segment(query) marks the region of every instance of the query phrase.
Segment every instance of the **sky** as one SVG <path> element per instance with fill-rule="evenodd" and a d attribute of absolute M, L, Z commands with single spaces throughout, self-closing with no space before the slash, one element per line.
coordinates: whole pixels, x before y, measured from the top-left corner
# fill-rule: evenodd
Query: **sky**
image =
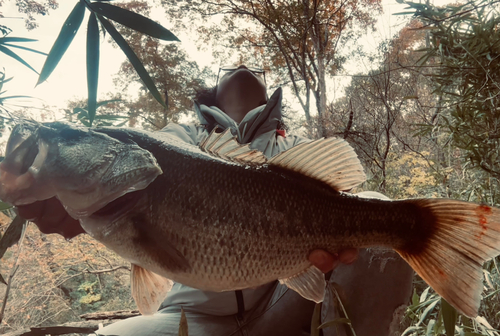
<path fill-rule="evenodd" d="M 40 107 L 44 104 L 50 106 L 65 107 L 68 100 L 87 96 L 85 58 L 86 20 L 85 18 L 79 31 L 61 61 L 47 81 L 35 87 L 39 75 L 7 56 L 0 53 L 0 69 L 5 68 L 7 77 L 14 77 L 12 81 L 6 84 L 3 90 L 7 90 L 6 95 L 30 95 L 36 99 L 17 99 L 13 105 L 29 106 Z M 28 32 L 24 27 L 24 22 L 22 14 L 18 13 L 13 1 L 5 1 L 2 7 L 3 18 L 0 23 L 9 27 L 14 31 L 9 36 L 33 38 L 39 40 L 24 45 L 44 52 L 48 52 L 68 15 L 77 1 L 62 0 L 58 9 L 45 16 L 37 17 L 38 28 Z M 376 48 L 380 41 L 392 37 L 403 25 L 403 18 L 391 14 L 403 11 L 405 6 L 397 4 L 395 0 L 383 0 L 384 13 L 379 18 L 376 31 L 363 37 L 360 42 L 368 48 Z M 98 100 L 105 98 L 106 93 L 114 89 L 113 79 L 125 57 L 120 49 L 114 47 L 106 41 L 101 41 L 101 50 Z M 189 36 L 177 35 L 182 40 L 181 44 L 196 61 L 201 66 L 210 66 L 216 74 L 219 68 L 209 52 L 200 52 L 195 47 Z M 42 67 L 45 57 L 16 49 L 12 49 L 39 71 Z M 329 89 L 334 93 L 329 97 L 333 99 L 342 94 L 342 88 L 349 80 L 349 76 L 333 78 Z M 369 64 L 357 63 L 348 65 L 346 72 L 370 71 Z M 153 11 L 153 19 L 167 28 L 172 28 L 167 19 L 162 16 L 162 11 Z"/>

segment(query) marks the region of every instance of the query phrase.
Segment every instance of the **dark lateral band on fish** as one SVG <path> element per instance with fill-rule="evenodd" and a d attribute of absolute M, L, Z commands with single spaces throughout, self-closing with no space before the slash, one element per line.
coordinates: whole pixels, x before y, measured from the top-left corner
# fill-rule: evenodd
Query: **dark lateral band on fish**
<path fill-rule="evenodd" d="M 465 315 L 476 316 L 482 289 L 482 263 L 500 253 L 500 209 L 449 199 L 422 199 L 393 201 L 361 198 L 344 193 L 363 182 L 365 178 L 360 162 L 350 145 L 342 139 L 322 139 L 299 145 L 268 159 L 261 153 L 237 142 L 229 131 L 212 133 L 198 148 L 161 133 L 153 133 L 129 129 L 104 128 L 91 130 L 62 123 L 16 125 L 8 144 L 6 157 L 0 166 L 0 199 L 17 205 L 56 196 L 80 222 L 85 231 L 132 263 L 132 293 L 142 313 L 153 313 L 170 288 L 171 280 L 204 290 L 221 291 L 254 287 L 277 279 L 310 300 L 318 302 L 324 298 L 325 276 L 307 260 L 309 253 L 318 248 L 334 253 L 340 248 L 382 246 L 395 249 L 432 288 Z"/>

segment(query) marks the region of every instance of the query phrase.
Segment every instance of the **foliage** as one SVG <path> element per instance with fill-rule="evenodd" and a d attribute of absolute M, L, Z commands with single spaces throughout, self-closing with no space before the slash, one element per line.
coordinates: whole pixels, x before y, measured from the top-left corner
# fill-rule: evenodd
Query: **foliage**
<path fill-rule="evenodd" d="M 174 44 L 161 44 L 158 40 L 138 33 L 123 26 L 119 31 L 129 42 L 131 47 L 137 55 L 156 84 L 160 92 L 164 92 L 170 109 L 166 109 L 151 98 L 147 93 L 147 89 L 136 74 L 131 63 L 127 61 L 123 63 L 115 82 L 122 92 L 129 90 L 136 90 L 137 84 L 141 85 L 137 94 L 130 95 L 135 99 L 129 99 L 123 107 L 127 111 L 131 126 L 141 121 L 143 128 L 155 130 L 165 127 L 168 122 L 176 121 L 180 115 L 190 113 L 192 109 L 192 99 L 196 92 L 204 88 L 206 79 L 212 75 L 208 68 L 200 69 L 196 62 L 192 61 L 183 49 Z M 122 5 L 126 9 L 132 10 L 146 16 L 150 14 L 151 7 L 145 1 L 133 1 Z"/>
<path fill-rule="evenodd" d="M 130 294 L 129 279 L 129 265 L 121 258 L 87 235 L 81 235 L 68 242 L 58 235 L 47 235 L 41 234 L 36 226 L 30 225 L 27 231 L 21 256 L 21 262 L 12 286 L 4 321 L 0 327 L 0 334 L 8 330 L 43 324 L 57 324 L 79 320 L 78 315 L 100 309 L 106 311 L 128 309 L 136 309 Z M 0 271 L 5 273 L 12 265 L 18 247 L 14 247 L 7 252 L 0 265 Z M 1 286 L 0 291 L 2 296 L 6 286 Z M 0 227 L 4 229 L 5 225 Z"/>
<path fill-rule="evenodd" d="M 417 283 L 417 287 L 414 291 L 411 303 L 407 308 L 406 319 L 412 324 L 403 332 L 402 336 L 438 336 L 442 335 L 451 336 L 455 335 L 474 336 L 498 336 L 496 329 L 498 329 L 499 318 L 498 309 L 493 309 L 499 305 L 497 300 L 491 300 L 491 297 L 498 293 L 498 278 L 491 280 L 492 275 L 489 271 L 485 270 L 487 289 L 480 310 L 480 315 L 474 319 L 459 315 L 457 316 L 455 311 L 447 302 L 442 299 L 429 287 L 420 279 Z M 420 287 L 426 288 L 419 293 L 416 290 Z M 495 277 L 498 277 L 498 269 L 495 273 Z M 494 321 L 495 323 L 490 323 L 487 321 Z"/>
<path fill-rule="evenodd" d="M 127 116 L 121 115 L 116 112 L 116 110 L 120 110 L 124 106 L 121 104 L 124 100 L 117 98 L 96 102 L 96 110 L 100 108 L 99 113 L 95 115 L 93 125 L 96 127 L 113 126 L 120 127 L 124 125 L 128 122 Z M 70 122 L 78 122 L 87 127 L 91 127 L 92 125 L 90 116 L 88 110 L 88 105 L 87 101 L 73 101 L 69 103 L 69 108 L 65 109 L 66 119 Z"/>
<path fill-rule="evenodd" d="M 434 91 L 440 98 L 436 113 L 431 124 L 427 126 L 427 132 L 448 133 L 453 145 L 464 150 L 465 155 L 475 167 L 479 167 L 496 179 L 500 179 L 500 115 L 497 110 L 500 103 L 500 22 L 498 0 L 481 0 L 468 2 L 462 5 L 448 5 L 442 8 L 411 2 L 406 2 L 424 24 L 429 34 L 429 45 L 422 50 L 426 52 L 419 62 L 423 66 L 434 66 L 438 69 L 430 77 L 435 87 Z"/>
<path fill-rule="evenodd" d="M 86 8 L 91 12 L 87 32 L 87 71 L 88 93 L 88 117 L 91 125 L 95 117 L 98 81 L 99 57 L 99 25 L 109 34 L 122 50 L 133 65 L 139 76 L 155 99 L 166 108 L 167 107 L 150 76 L 134 52 L 122 36 L 108 19 L 115 21 L 139 32 L 168 41 L 179 41 L 176 37 L 168 30 L 157 23 L 143 16 L 109 4 L 101 1 L 91 2 L 87 0 L 79 0 L 65 22 L 45 61 L 38 80 L 38 84 L 44 82 L 50 75 L 57 65 L 71 43 L 83 20 Z"/>
<path fill-rule="evenodd" d="M 6 36 L 9 34 L 4 32 L 4 36 L 0 38 L 0 52 L 8 56 L 13 58 L 27 67 L 36 73 L 39 73 L 13 51 L 8 48 L 16 48 L 44 55 L 48 55 L 44 53 L 27 47 L 17 45 L 12 43 L 25 42 L 33 42 L 37 40 L 27 38 L 15 37 Z"/>
<path fill-rule="evenodd" d="M 54 10 L 58 8 L 58 0 L 47 0 L 43 1 L 35 0 L 14 0 L 19 12 L 26 15 L 25 20 L 25 25 L 28 30 L 35 29 L 38 25 L 36 21 L 35 15 L 45 15 L 49 14 L 50 10 Z M 0 32 L 6 35 L 6 32 L 10 32 L 9 28 L 3 25 L 0 25 Z M 1 7 L 4 1 L 0 1 L 0 7 Z M 2 14 L 0 10 L 0 17 L 2 17 Z"/>
<path fill-rule="evenodd" d="M 355 0 L 333 1 L 316 0 L 286 1 L 267 0 L 261 1 L 254 0 L 216 1 L 200 0 L 190 1 L 162 0 L 171 16 L 178 15 L 182 10 L 182 18 L 187 11 L 200 15 L 203 24 L 197 29 L 203 44 L 212 43 L 215 50 L 219 51 L 221 46 L 225 49 L 221 55 L 226 55 L 228 50 L 238 51 L 239 62 L 259 62 L 271 70 L 277 80 L 277 85 L 290 84 L 304 111 L 307 121 L 311 122 L 311 93 L 315 96 L 317 112 L 321 115 L 325 112 L 327 101 L 326 81 L 329 75 L 337 73 L 343 60 L 337 56 L 337 48 L 344 40 L 353 38 L 356 33 L 354 24 L 362 30 L 374 23 L 374 15 L 380 12 L 380 0 Z M 205 19 L 218 14 L 224 15 L 222 21 L 211 24 L 212 20 Z"/>
<path fill-rule="evenodd" d="M 367 74 L 361 74 L 354 76 L 351 83 L 347 88 L 345 97 L 330 105 L 327 114 L 316 122 L 322 123 L 327 131 L 327 136 L 341 136 L 349 141 L 353 145 L 371 176 L 369 188 L 375 189 L 387 194 L 392 197 L 401 198 L 402 194 L 396 190 L 391 190 L 388 186 L 389 162 L 408 152 L 411 156 L 425 149 L 420 140 L 412 136 L 414 123 L 423 123 L 432 112 L 429 107 L 433 100 L 427 81 L 423 73 L 412 70 L 420 55 L 416 50 L 422 43 L 423 35 L 420 31 L 415 29 L 421 26 L 420 22 L 412 21 L 405 27 L 389 42 L 383 43 L 377 51 L 376 58 L 380 60 L 378 67 Z M 407 171 L 402 176 L 410 176 Z M 403 193 L 410 197 L 415 195 Z M 432 148 L 426 148 L 431 152 Z"/>

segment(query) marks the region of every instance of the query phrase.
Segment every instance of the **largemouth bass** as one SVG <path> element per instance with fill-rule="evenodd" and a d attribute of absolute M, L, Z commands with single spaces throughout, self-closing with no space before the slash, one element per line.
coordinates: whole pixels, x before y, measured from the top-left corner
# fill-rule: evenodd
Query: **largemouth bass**
<path fill-rule="evenodd" d="M 182 142 L 166 134 L 114 128 L 90 129 L 62 123 L 37 124 L 26 122 L 15 127 L 8 143 L 5 160 L 0 164 L 0 199 L 15 205 L 22 205 L 56 196 L 87 233 L 132 263 L 132 293 L 142 313 L 153 313 L 166 294 L 168 279 L 204 290 L 216 291 L 235 290 L 258 286 L 277 279 L 306 298 L 318 302 L 322 301 L 326 284 L 323 274 L 307 260 L 311 251 L 321 248 L 335 254 L 340 248 L 382 246 L 395 249 L 431 287 L 466 316 L 477 316 L 482 288 L 482 263 L 500 253 L 500 209 L 450 199 L 419 199 L 392 201 L 360 198 L 341 192 L 352 188 L 365 180 L 362 167 L 352 148 L 342 139 L 325 139 L 299 145 L 268 160 L 259 152 L 237 143 L 229 132 L 211 134 L 198 148 Z"/>

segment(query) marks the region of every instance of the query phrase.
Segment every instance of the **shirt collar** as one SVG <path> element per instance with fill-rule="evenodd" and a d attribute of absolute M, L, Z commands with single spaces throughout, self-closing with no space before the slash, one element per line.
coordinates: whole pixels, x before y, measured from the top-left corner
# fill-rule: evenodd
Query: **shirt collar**
<path fill-rule="evenodd" d="M 216 106 L 207 106 L 194 101 L 194 107 L 201 124 L 205 126 L 209 132 L 217 126 L 223 129 L 230 128 L 237 137 L 240 143 L 246 143 L 250 142 L 261 134 L 277 129 L 279 121 L 281 120 L 282 98 L 282 89 L 278 88 L 269 99 L 267 103 L 256 108 L 248 112 L 247 114 L 239 124 L 236 122 Z"/>

